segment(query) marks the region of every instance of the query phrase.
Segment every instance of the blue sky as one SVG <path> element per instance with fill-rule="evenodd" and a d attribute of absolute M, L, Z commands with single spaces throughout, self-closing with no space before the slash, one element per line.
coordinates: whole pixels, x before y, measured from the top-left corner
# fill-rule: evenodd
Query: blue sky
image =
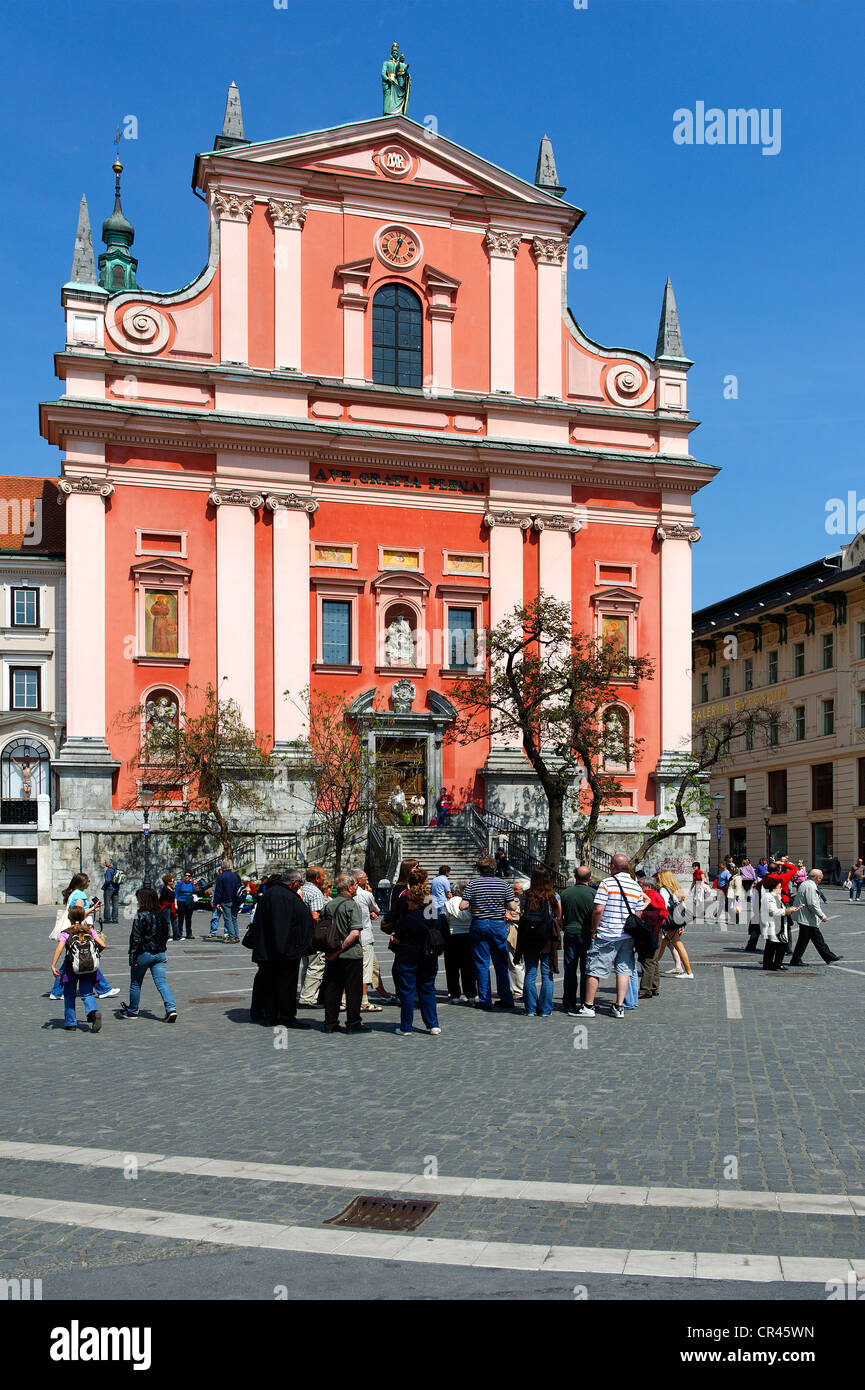
<path fill-rule="evenodd" d="M 140 284 L 165 291 L 192 280 L 206 261 L 206 212 L 189 187 L 194 152 L 210 148 L 221 123 L 227 84 L 238 81 L 248 137 L 266 139 L 380 114 L 379 65 L 396 37 L 411 63 L 413 119 L 435 118 L 442 134 L 531 180 L 541 134 L 550 133 L 567 197 L 588 211 L 574 239 L 588 247 L 588 268 L 569 272 L 569 303 L 586 333 L 602 343 L 653 351 L 665 277 L 674 280 L 686 353 L 696 361 L 689 378 L 694 453 L 724 471 L 695 501 L 704 540 L 695 549 L 695 607 L 836 549 L 843 538 L 826 533 L 826 503 L 852 490 L 865 497 L 861 442 L 863 422 L 862 274 L 865 10 L 860 0 L 589 0 L 582 10 L 571 0 L 404 0 L 397 8 L 374 1 L 236 0 L 78 0 L 6 8 L 2 19 L 6 214 L 0 228 L 0 266 L 6 293 L 0 386 L 7 452 L 1 471 L 57 474 L 59 454 L 38 437 L 37 402 L 58 394 L 51 356 L 63 343 L 59 288 L 69 275 L 78 202 L 86 191 L 95 234 L 112 207 L 113 129 L 128 114 L 138 118 L 138 139 L 122 141 L 125 211 L 135 225 Z M 673 112 L 709 108 L 781 108 L 781 152 L 763 156 L 760 146 L 675 144 Z M 725 377 L 737 379 L 738 398 L 724 399 Z"/>

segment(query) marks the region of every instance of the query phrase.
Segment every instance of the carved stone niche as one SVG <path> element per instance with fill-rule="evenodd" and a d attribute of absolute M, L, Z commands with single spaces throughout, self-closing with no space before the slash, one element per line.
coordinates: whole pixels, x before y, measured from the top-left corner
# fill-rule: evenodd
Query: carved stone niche
<path fill-rule="evenodd" d="M 371 584 L 376 606 L 376 670 L 380 672 L 402 669 L 411 674 L 424 674 L 428 660 L 426 616 L 427 599 L 431 587 L 430 582 L 422 575 L 399 572 L 386 572 L 379 575 Z M 403 618 L 411 631 L 413 653 L 395 658 L 393 654 L 400 644 L 395 639 L 399 634 L 388 635 Z"/>

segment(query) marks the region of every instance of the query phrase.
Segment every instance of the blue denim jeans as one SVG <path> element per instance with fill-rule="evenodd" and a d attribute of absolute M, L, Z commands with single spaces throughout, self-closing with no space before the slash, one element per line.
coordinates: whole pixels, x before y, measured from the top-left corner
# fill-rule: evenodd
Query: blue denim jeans
<path fill-rule="evenodd" d="M 526 954 L 523 958 L 525 973 L 523 990 L 525 1010 L 527 1014 L 538 1014 L 542 1016 L 550 1016 L 553 1008 L 554 983 L 551 964 L 551 958 L 549 954 L 538 956 Z M 536 985 L 537 973 L 539 963 L 541 971 L 541 986 L 539 995 Z"/>
<path fill-rule="evenodd" d="M 850 901 L 853 901 L 854 897 L 854 889 L 857 902 L 860 898 L 864 880 L 860 878 L 855 879 L 851 879 L 850 890 Z"/>
<path fill-rule="evenodd" d="M 477 918 L 472 921 L 469 933 L 469 938 L 478 986 L 478 1003 L 488 1007 L 492 1003 L 490 979 L 490 969 L 491 961 L 495 972 L 499 999 L 503 1004 L 513 1005 L 514 1001 L 508 974 L 507 925 L 504 921 Z"/>
<path fill-rule="evenodd" d="M 399 961 L 400 1000 L 401 1008 L 400 1029 L 405 1032 L 412 1032 L 416 994 L 424 1024 L 428 1028 L 439 1027 L 436 997 L 435 983 L 438 961 L 428 965 L 407 964 L 403 959 Z"/>
<path fill-rule="evenodd" d="M 235 940 L 239 939 L 238 927 L 236 910 L 232 904 L 223 902 L 214 907 L 210 928 L 210 935 L 215 937 L 218 933 L 218 913 L 222 911 L 224 927 L 229 939 Z"/>
<path fill-rule="evenodd" d="M 166 967 L 167 957 L 165 952 L 140 954 L 131 969 L 129 1014 L 137 1014 L 139 1010 L 141 986 L 148 970 L 152 973 L 153 980 L 162 998 L 167 1013 L 175 1010 L 175 1001 L 166 979 Z"/>
<path fill-rule="evenodd" d="M 106 993 L 110 987 L 100 967 L 93 978 L 94 982 L 94 990 L 101 994 Z M 62 978 L 53 979 L 51 994 L 52 998 L 59 998 L 64 997 L 64 987 L 62 982 Z M 61 962 L 61 976 L 63 971 Z"/>
<path fill-rule="evenodd" d="M 96 1010 L 98 1005 L 94 992 L 97 976 L 91 975 L 71 976 L 63 986 L 64 1004 L 64 1021 L 66 1025 L 74 1025 L 76 1021 L 76 996 L 80 994 L 86 1013 Z"/>

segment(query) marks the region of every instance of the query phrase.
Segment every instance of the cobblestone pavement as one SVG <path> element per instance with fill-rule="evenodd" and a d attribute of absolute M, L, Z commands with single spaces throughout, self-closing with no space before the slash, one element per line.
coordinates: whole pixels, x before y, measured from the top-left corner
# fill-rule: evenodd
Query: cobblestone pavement
<path fill-rule="evenodd" d="M 592 1020 L 569 1019 L 558 1008 L 548 1021 L 439 1003 L 442 1036 L 395 1036 L 396 1008 L 365 1015 L 370 1035 L 323 1037 L 320 1010 L 300 1012 L 314 1027 L 279 1037 L 248 1022 L 249 956 L 241 947 L 192 941 L 169 946 L 169 980 L 178 1002 L 179 1022 L 166 1026 L 152 981 L 145 984 L 140 1019 L 123 1023 L 113 1009 L 128 993 L 124 927 L 111 928 L 103 968 L 122 995 L 103 1002 L 103 1032 L 64 1032 L 61 1006 L 47 999 L 53 911 L 0 909 L 0 1028 L 5 1066 L 1 1139 L 284 1164 L 505 1179 L 826 1194 L 865 1194 L 865 1038 L 857 1025 L 865 966 L 865 908 L 830 888 L 826 939 L 845 959 L 826 969 L 809 948 L 806 969 L 764 975 L 757 956 L 742 955 L 743 930 L 690 926 L 686 936 L 696 979 L 662 978 L 661 994 L 616 1022 L 605 1011 Z M 601 1248 L 834 1257 L 865 1261 L 865 1216 L 593 1204 L 446 1196 L 421 1228 L 423 1236 Z M 51 1162 L 0 1158 L 0 1193 L 315 1227 L 339 1212 L 358 1189 L 150 1172 L 128 1181 L 120 1170 Z M 47 1275 L 139 1266 L 125 1277 L 164 1288 L 166 1266 L 193 1255 L 209 1271 L 218 1246 L 17 1220 L 0 1216 L 0 1276 Z M 536 1275 L 536 1296 L 567 1297 L 569 1284 Z M 776 1285 L 754 1284 L 747 1297 L 776 1297 Z M 743 1287 L 732 1281 L 710 1297 L 740 1297 Z M 742 1017 L 729 1017 L 732 981 Z M 400 1265 L 381 1261 L 386 1286 Z M 299 1261 L 305 1267 L 339 1257 L 318 1255 Z M 613 995 L 610 980 L 599 991 L 603 1008 Z M 459 1287 L 471 1290 L 472 1271 L 462 1270 Z M 526 1297 L 532 1277 L 516 1280 Z M 478 1290 L 492 1277 L 478 1270 Z"/>

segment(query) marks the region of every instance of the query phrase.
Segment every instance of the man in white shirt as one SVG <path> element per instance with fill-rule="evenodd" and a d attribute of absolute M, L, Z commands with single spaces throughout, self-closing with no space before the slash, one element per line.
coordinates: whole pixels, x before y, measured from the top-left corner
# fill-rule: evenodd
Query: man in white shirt
<path fill-rule="evenodd" d="M 379 995 L 384 993 L 379 967 L 374 948 L 374 932 L 371 921 L 381 915 L 365 871 L 361 868 L 356 868 L 350 872 L 358 885 L 355 900 L 359 905 L 361 910 L 363 925 L 360 939 L 363 951 L 363 1000 L 361 1007 L 363 1011 L 382 1011 L 380 1005 L 370 1002 L 367 997 L 368 988 L 371 984 Z"/>
<path fill-rule="evenodd" d="M 324 975 L 325 957 L 323 952 L 314 952 L 304 957 L 301 980 L 302 987 L 299 999 L 299 1007 L 311 1008 L 316 1007 Z M 325 906 L 324 890 L 326 879 L 324 868 L 314 865 L 309 865 L 306 874 L 306 880 L 300 890 L 300 894 L 313 915 L 313 921 L 317 922 Z"/>
<path fill-rule="evenodd" d="M 603 880 L 595 895 L 592 923 L 592 940 L 587 954 L 585 1004 L 577 1011 L 580 1016 L 595 1016 L 594 1002 L 600 980 L 614 971 L 616 978 L 616 1001 L 612 1009 L 612 1016 L 619 1019 L 625 1017 L 624 1002 L 635 961 L 634 940 L 625 932 L 624 925 L 629 913 L 639 913 L 650 901 L 630 874 L 628 856 L 616 853 L 611 860 L 611 876 Z"/>

